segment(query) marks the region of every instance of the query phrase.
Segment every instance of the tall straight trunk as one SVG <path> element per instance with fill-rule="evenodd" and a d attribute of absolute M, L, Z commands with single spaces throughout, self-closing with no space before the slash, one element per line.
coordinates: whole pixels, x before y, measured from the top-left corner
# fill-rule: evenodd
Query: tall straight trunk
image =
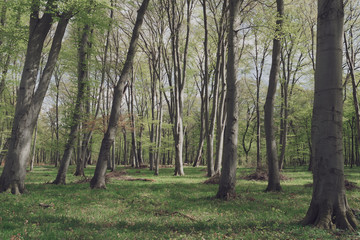
<path fill-rule="evenodd" d="M 353 231 L 357 228 L 358 223 L 347 201 L 345 190 L 344 177 L 342 134 L 343 103 L 342 88 L 342 70 L 343 40 L 344 4 L 342 0 L 318 0 L 318 15 L 315 84 L 313 115 L 313 126 L 312 138 L 314 162 L 313 169 L 313 193 L 311 203 L 303 223 L 305 225 L 312 224 L 319 228 L 330 229 L 339 228 Z"/>
<path fill-rule="evenodd" d="M 224 138 L 225 130 L 226 117 L 227 115 L 225 106 L 226 92 L 225 66 L 225 42 L 223 41 L 221 45 L 220 57 L 219 55 L 218 58 L 221 59 L 220 66 L 219 76 L 221 80 L 222 84 L 221 92 L 220 93 L 220 97 L 217 115 L 217 144 L 216 149 L 215 170 L 216 172 L 220 172 L 222 163 L 223 153 Z M 223 12 L 224 11 L 223 15 L 225 15 L 226 11 L 226 7 L 224 6 Z M 226 4 L 226 2 L 223 3 Z"/>
<path fill-rule="evenodd" d="M 198 167 L 200 163 L 202 156 L 203 147 L 204 143 L 204 105 L 205 100 L 204 99 L 204 86 L 203 84 L 200 91 L 201 98 L 201 102 L 200 121 L 200 128 L 199 141 L 198 145 L 197 152 L 193 165 L 193 167 Z"/>
<path fill-rule="evenodd" d="M 74 109 L 72 115 L 72 123 L 69 135 L 66 143 L 64 152 L 61 160 L 56 179 L 53 182 L 53 184 L 66 184 L 66 176 L 69 165 L 71 160 L 76 139 L 77 139 L 78 132 L 81 122 L 83 107 L 84 98 L 86 97 L 87 79 L 88 64 L 87 63 L 87 51 L 88 39 L 90 27 L 86 24 L 81 35 L 81 38 L 78 49 L 78 84 L 77 95 Z M 79 148 L 78 155 L 80 156 L 81 145 L 79 142 L 78 150 Z"/>
<path fill-rule="evenodd" d="M 156 85 L 156 66 L 157 68 L 155 61 L 155 54 L 152 54 L 152 58 L 151 60 L 152 64 L 148 64 L 151 72 L 151 118 L 152 120 L 150 128 L 150 138 L 149 157 L 149 168 L 151 171 L 154 170 L 154 152 L 153 144 L 156 143 L 155 132 L 155 123 L 154 125 L 155 117 L 155 105 Z"/>
<path fill-rule="evenodd" d="M 122 130 L 123 134 L 123 143 L 124 141 L 123 150 L 123 165 L 126 165 L 127 163 L 126 158 L 127 160 L 127 136 L 125 126 Z"/>
<path fill-rule="evenodd" d="M 229 0 L 229 17 L 228 47 L 227 70 L 226 83 L 227 81 L 227 90 L 226 99 L 227 115 L 224 145 L 224 150 L 219 188 L 215 198 L 227 199 L 235 195 L 236 174 L 237 164 L 237 153 L 239 106 L 238 105 L 239 92 L 236 83 L 237 76 L 236 71 L 235 34 L 235 19 L 239 10 L 240 0 Z"/>
<path fill-rule="evenodd" d="M 56 90 L 56 94 L 55 99 L 56 97 L 55 104 L 55 131 L 56 141 L 55 160 L 55 167 L 57 167 L 60 160 L 59 143 L 59 93 L 61 77 L 57 74 L 57 71 L 55 71 L 54 78 L 55 78 Z"/>
<path fill-rule="evenodd" d="M 167 99 L 168 105 L 170 105 L 174 107 L 169 107 L 170 117 L 173 124 L 173 133 L 175 149 L 175 167 L 174 176 L 184 176 L 183 163 L 183 149 L 184 137 L 183 114 L 183 97 L 187 65 L 187 59 L 190 36 L 191 15 L 194 4 L 194 0 L 186 0 L 179 3 L 172 1 L 166 2 L 165 7 L 167 11 L 169 26 L 171 34 L 170 38 L 171 46 L 171 57 L 172 71 L 169 70 L 170 66 L 166 66 L 168 75 L 170 71 L 169 85 L 173 80 L 173 89 L 171 93 L 171 105 Z M 178 16 L 184 15 L 184 10 L 186 4 L 186 27 L 185 42 L 184 46 L 180 49 L 180 30 L 183 23 L 183 18 Z"/>
<path fill-rule="evenodd" d="M 140 168 L 143 161 L 143 153 L 142 142 L 143 126 L 141 125 L 139 129 L 138 141 L 137 152 L 138 159 L 139 165 Z"/>
<path fill-rule="evenodd" d="M 275 131 L 274 124 L 274 103 L 276 91 L 279 70 L 280 64 L 280 59 L 281 43 L 279 37 L 281 35 L 282 29 L 284 6 L 283 0 L 276 0 L 277 6 L 277 16 L 278 18 L 276 22 L 277 27 L 276 30 L 276 36 L 273 40 L 272 59 L 271 71 L 270 72 L 268 90 L 264 110 L 265 115 L 264 116 L 266 140 L 267 155 L 268 167 L 268 185 L 265 191 L 281 191 L 279 167 L 277 151 Z"/>
<path fill-rule="evenodd" d="M 133 82 L 134 78 L 133 76 L 132 81 L 130 84 L 129 91 L 130 100 L 129 101 L 129 111 L 131 124 L 130 122 L 131 128 L 132 144 L 132 150 L 133 160 L 132 167 L 140 168 L 139 167 L 139 158 L 137 152 L 137 147 L 136 132 L 136 128 L 134 112 L 134 99 Z"/>
<path fill-rule="evenodd" d="M 155 163 L 155 168 L 154 175 L 159 175 L 160 156 L 161 152 L 161 148 L 162 140 L 161 142 L 162 136 L 162 128 L 163 114 L 163 110 L 162 106 L 163 104 L 163 100 L 162 95 L 163 97 L 162 89 L 159 88 L 159 105 L 157 114 L 157 118 L 159 122 L 156 128 L 156 144 Z M 160 49 L 159 47 L 159 51 L 158 70 L 158 75 L 159 87 L 161 84 L 160 70 L 161 68 L 161 54 Z"/>
<path fill-rule="evenodd" d="M 143 0 L 140 8 L 138 11 L 137 16 L 130 43 L 125 63 L 122 70 L 119 81 L 118 82 L 114 89 L 114 93 L 112 107 L 108 126 L 103 138 L 98 159 L 94 175 L 90 183 L 90 188 L 106 188 L 105 179 L 106 170 L 107 166 L 107 160 L 110 153 L 110 149 L 116 135 L 116 132 L 120 115 L 120 109 L 124 91 L 128 81 L 130 81 L 133 62 L 135 56 L 139 34 L 140 30 L 147 7 L 149 3 L 149 0 Z"/>
<path fill-rule="evenodd" d="M 213 146 L 213 131 L 211 131 L 210 126 L 210 120 L 212 123 L 212 119 L 210 119 L 209 100 L 209 80 L 208 53 L 208 38 L 207 17 L 206 4 L 206 0 L 203 0 L 202 3 L 203 7 L 204 29 L 204 81 L 205 95 L 204 100 L 205 128 L 205 132 L 207 144 L 207 175 L 208 177 L 212 177 L 215 173 L 214 169 Z M 213 98 L 216 99 L 215 92 Z"/>
<path fill-rule="evenodd" d="M 101 101 L 103 93 L 103 87 L 105 80 L 106 70 L 106 66 L 107 60 L 110 41 L 110 34 L 112 22 L 110 22 L 107 30 L 104 49 L 103 54 L 103 59 L 101 69 L 101 77 L 99 89 L 98 95 L 97 93 L 98 98 L 96 102 L 96 106 L 95 113 L 93 117 L 93 120 L 87 130 L 83 137 L 82 144 L 81 152 L 82 152 L 80 160 L 77 165 L 76 173 L 73 175 L 78 176 L 85 176 L 84 170 L 89 160 L 91 164 L 91 146 L 90 141 L 91 143 L 93 133 L 93 129 L 95 125 L 97 117 L 100 111 Z M 86 105 L 86 110 L 89 116 L 90 112 L 90 102 L 87 98 Z M 110 10 L 110 19 L 113 20 L 113 13 L 114 11 L 112 7 Z M 91 92 L 90 91 L 90 86 L 88 85 L 87 93 Z M 111 6 L 113 6 L 113 0 L 111 0 Z"/>
<path fill-rule="evenodd" d="M 285 155 L 287 143 L 288 127 L 288 113 L 289 115 L 288 106 L 289 108 L 288 101 L 288 84 L 286 79 L 285 78 L 284 82 L 281 87 L 281 95 L 282 99 L 281 108 L 280 113 L 281 111 L 280 118 L 281 116 L 280 125 L 280 145 L 279 166 L 279 170 L 282 170 L 285 160 Z"/>
<path fill-rule="evenodd" d="M 347 37 L 345 33 L 344 34 L 344 39 L 346 56 L 347 64 L 349 68 L 349 74 L 351 78 L 352 92 L 354 109 L 355 113 L 355 119 L 356 119 L 355 123 L 357 134 L 357 141 L 360 142 L 360 116 L 359 103 L 357 95 L 357 87 L 355 75 L 354 66 L 354 55 L 352 47 L 352 43 L 351 46 L 349 46 Z M 352 29 L 350 29 L 350 34 L 352 38 Z"/>
<path fill-rule="evenodd" d="M 30 171 L 33 171 L 34 161 L 35 161 L 36 145 L 37 135 L 38 125 L 38 121 L 36 124 L 34 138 L 32 146 L 31 156 L 30 165 Z"/>
<path fill-rule="evenodd" d="M 48 88 L 51 78 L 61 47 L 62 40 L 69 20 L 66 15 L 61 16 L 57 26 L 45 67 L 37 84 L 40 63 L 44 42 L 53 22 L 53 17 L 49 10 L 54 8 L 52 1 L 48 1 L 45 12 L 40 19 L 39 15 L 40 7 L 36 4 L 32 4 L 32 12 L 30 17 L 29 34 L 29 38 L 23 71 L 17 96 L 15 112 L 8 152 L 6 158 L 6 162 L 0 180 L 0 192 L 6 191 L 10 187 L 13 194 L 23 193 L 25 189 L 25 184 L 26 166 L 30 152 L 30 148 L 32 136 L 41 107 L 44 98 Z"/>

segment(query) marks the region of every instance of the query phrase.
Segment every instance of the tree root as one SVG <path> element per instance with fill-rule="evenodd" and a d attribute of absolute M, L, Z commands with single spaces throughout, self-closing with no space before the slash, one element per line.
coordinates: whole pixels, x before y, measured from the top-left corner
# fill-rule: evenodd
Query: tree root
<path fill-rule="evenodd" d="M 351 209 L 347 208 L 345 211 L 341 211 L 342 208 L 338 205 L 333 205 L 328 202 L 321 204 L 315 204 L 312 202 L 308 211 L 305 217 L 301 223 L 304 225 L 313 225 L 316 227 L 323 229 L 335 230 L 336 228 L 344 230 L 354 231 L 358 228 L 358 223 Z"/>

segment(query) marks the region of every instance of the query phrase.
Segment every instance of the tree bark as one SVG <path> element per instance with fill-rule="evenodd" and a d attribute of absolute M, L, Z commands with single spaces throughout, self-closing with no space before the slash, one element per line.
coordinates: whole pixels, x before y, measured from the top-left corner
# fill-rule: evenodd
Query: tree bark
<path fill-rule="evenodd" d="M 313 163 L 313 194 L 309 209 L 303 221 L 304 225 L 312 224 L 319 228 L 330 229 L 339 228 L 354 231 L 358 225 L 357 221 L 352 212 L 348 204 L 345 192 L 343 157 L 342 134 L 343 101 L 342 96 L 342 68 L 343 30 L 344 12 L 342 0 L 318 0 L 318 7 L 317 53 L 316 60 L 315 85 L 313 117 L 312 140 L 314 156 Z"/>
<path fill-rule="evenodd" d="M 37 137 L 38 123 L 36 123 L 33 143 L 32 146 L 31 156 L 30 165 L 30 172 L 33 171 L 34 161 L 35 161 L 36 145 Z"/>
<path fill-rule="evenodd" d="M 224 141 L 224 150 L 219 188 L 215 198 L 227 199 L 235 195 L 236 174 L 237 162 L 237 152 L 239 107 L 238 102 L 239 92 L 236 83 L 236 71 L 235 64 L 236 60 L 235 45 L 235 28 L 234 24 L 239 8 L 240 0 L 229 0 L 229 21 L 228 44 L 227 74 L 227 93 L 226 97 L 227 117 Z"/>
<path fill-rule="evenodd" d="M 281 191 L 280 181 L 280 177 L 278 159 L 276 142 L 274 124 L 274 103 L 276 91 L 280 61 L 280 56 L 281 44 L 280 39 L 282 28 L 282 20 L 284 8 L 283 0 L 277 0 L 277 8 L 278 18 L 276 22 L 277 27 L 276 30 L 276 35 L 273 40 L 272 61 L 271 69 L 269 79 L 268 91 L 264 108 L 264 120 L 265 124 L 266 144 L 267 151 L 268 171 L 269 178 L 268 179 L 268 185 L 265 191 Z"/>
<path fill-rule="evenodd" d="M 116 132 L 120 115 L 120 109 L 124 91 L 128 81 L 130 81 L 133 62 L 135 56 L 140 29 L 142 24 L 145 13 L 150 0 L 143 0 L 141 7 L 139 8 L 129 47 L 125 63 L 124 65 L 118 82 L 114 89 L 114 93 L 112 107 L 108 127 L 106 132 L 103 138 L 97 163 L 94 175 L 90 183 L 90 188 L 106 188 L 105 179 L 106 170 L 107 166 L 107 160 L 109 156 L 112 143 L 116 135 Z"/>
<path fill-rule="evenodd" d="M 72 155 L 79 127 L 81 122 L 83 103 L 85 96 L 87 84 L 87 71 L 88 67 L 87 62 L 87 55 L 88 35 L 90 30 L 89 25 L 86 24 L 81 35 L 81 39 L 79 44 L 78 53 L 78 85 L 77 96 L 74 109 L 72 115 L 72 123 L 69 135 L 66 143 L 64 152 L 61 160 L 56 179 L 53 182 L 53 184 L 66 184 L 66 176 Z M 79 146 L 79 150 L 82 148 Z M 79 157 L 81 154 L 79 152 Z"/>
<path fill-rule="evenodd" d="M 30 152 L 31 139 L 41 107 L 44 98 L 49 85 L 50 81 L 61 47 L 62 40 L 69 18 L 64 15 L 60 17 L 52 43 L 48 58 L 44 70 L 41 75 L 38 84 L 36 82 L 39 70 L 41 56 L 45 39 L 50 29 L 53 22 L 53 17 L 48 9 L 54 7 L 52 1 L 48 1 L 45 13 L 39 19 L 39 9 L 35 3 L 32 7 L 32 12 L 30 17 L 29 34 L 29 38 L 23 71 L 17 96 L 15 113 L 6 161 L 0 180 L 0 192 L 6 191 L 10 186 L 12 194 L 19 194 L 24 192 L 25 188 L 25 184 L 26 166 Z"/>

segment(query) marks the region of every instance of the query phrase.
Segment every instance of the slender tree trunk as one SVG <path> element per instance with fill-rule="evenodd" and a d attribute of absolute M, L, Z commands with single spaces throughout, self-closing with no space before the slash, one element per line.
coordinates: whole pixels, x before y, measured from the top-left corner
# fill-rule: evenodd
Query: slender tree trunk
<path fill-rule="evenodd" d="M 38 123 L 36 123 L 34 138 L 32 147 L 32 151 L 30 164 L 30 171 L 33 171 L 33 168 L 35 159 L 36 147 L 37 133 L 38 127 Z"/>
<path fill-rule="evenodd" d="M 80 41 L 78 51 L 78 87 L 76 100 L 75 107 L 72 114 L 72 123 L 69 135 L 66 143 L 65 148 L 56 179 L 53 182 L 53 184 L 66 184 L 66 176 L 69 165 L 71 160 L 75 142 L 77 138 L 78 132 L 79 127 L 80 127 L 83 108 L 83 102 L 86 95 L 87 81 L 87 73 L 88 69 L 87 58 L 87 50 L 89 31 L 90 30 L 89 25 L 86 24 L 83 30 Z M 79 158 L 81 158 L 80 155 L 81 145 L 79 140 L 78 153 Z"/>
<path fill-rule="evenodd" d="M 132 148 L 133 162 L 132 167 L 140 168 L 139 167 L 139 160 L 137 152 L 137 147 L 136 132 L 136 128 L 134 112 L 134 99 L 133 82 L 134 78 L 133 76 L 132 81 L 130 84 L 129 91 L 130 100 L 129 101 L 129 112 L 131 121 L 131 125 L 132 131 L 131 130 L 132 142 Z"/>
<path fill-rule="evenodd" d="M 6 191 L 10 187 L 13 194 L 23 193 L 25 189 L 24 183 L 26 172 L 26 166 L 30 152 L 30 148 L 32 136 L 41 107 L 44 98 L 49 85 L 50 81 L 61 47 L 62 39 L 64 35 L 66 27 L 68 23 L 68 19 L 65 15 L 61 17 L 58 23 L 49 54 L 44 70 L 41 75 L 38 84 L 36 82 L 38 75 L 41 56 L 45 39 L 51 27 L 53 20 L 51 13 L 47 11 L 39 18 L 39 9 L 36 4 L 32 6 L 32 11 L 30 19 L 29 34 L 29 38 L 23 71 L 17 97 L 15 113 L 10 142 L 5 165 L 0 180 L 0 192 Z M 53 8 L 50 0 L 45 8 Z M 36 91 L 34 91 L 37 85 Z"/>
<path fill-rule="evenodd" d="M 59 134 L 59 96 L 60 84 L 61 78 L 57 72 L 56 70 L 54 75 L 55 79 L 56 89 L 55 115 L 55 129 L 56 141 L 55 160 L 55 167 L 57 167 L 60 160 L 59 158 L 60 158 Z"/>
<path fill-rule="evenodd" d="M 205 95 L 204 100 L 205 128 L 205 132 L 207 144 L 207 175 L 208 177 L 212 177 L 215 173 L 214 167 L 213 148 L 213 132 L 211 132 L 210 126 L 210 122 L 212 119 L 210 121 L 209 103 L 209 78 L 208 55 L 208 36 L 207 21 L 206 0 L 203 0 L 202 3 L 203 7 L 204 27 L 204 66 L 204 85 Z M 217 96 L 213 96 L 215 100 L 216 98 L 217 100 Z"/>
<path fill-rule="evenodd" d="M 283 4 L 283 0 L 277 0 L 277 6 L 278 18 L 276 22 L 277 27 L 276 32 L 277 37 L 273 38 L 272 62 L 269 80 L 268 92 L 264 109 L 266 142 L 269 178 L 268 179 L 268 185 L 265 191 L 281 191 L 280 180 L 279 166 L 277 152 L 275 133 L 274 124 L 274 103 L 279 70 L 280 62 L 280 57 L 281 43 L 279 37 L 279 33 L 281 36 L 282 26 L 282 19 L 284 8 Z"/>
<path fill-rule="evenodd" d="M 90 183 L 90 188 L 106 188 L 105 179 L 106 170 L 107 164 L 107 160 L 110 153 L 110 149 L 116 135 L 116 132 L 120 115 L 120 109 L 124 91 L 128 81 L 130 81 L 131 77 L 131 73 L 133 62 L 134 57 L 136 52 L 137 42 L 139 35 L 140 30 L 147 7 L 149 3 L 149 0 L 143 0 L 142 4 L 138 12 L 130 43 L 125 63 L 121 73 L 120 78 L 117 84 L 114 89 L 114 93 L 112 107 L 111 111 L 110 118 L 107 130 L 103 138 L 98 159 L 94 175 Z"/>
<path fill-rule="evenodd" d="M 359 104 L 357 94 L 357 88 L 355 76 L 354 67 L 354 60 L 353 58 L 354 54 L 349 48 L 349 46 L 347 38 L 345 33 L 344 34 L 345 51 L 346 53 L 347 64 L 349 68 L 349 73 L 351 78 L 352 90 L 353 102 L 355 114 L 355 120 L 356 118 L 355 124 L 357 132 L 357 140 L 359 143 L 360 139 L 360 115 Z"/>
<path fill-rule="evenodd" d="M 330 229 L 336 228 L 347 229 L 352 231 L 359 225 L 348 204 L 345 191 L 344 177 L 342 135 L 343 100 L 342 97 L 342 68 L 343 30 L 344 12 L 342 0 L 318 0 L 318 15 L 317 48 L 315 82 L 315 92 L 314 97 L 312 142 L 314 154 L 313 177 L 313 193 L 311 203 L 303 223 L 305 225 L 312 224 L 319 228 Z"/>
<path fill-rule="evenodd" d="M 227 74 L 227 93 L 226 97 L 227 117 L 225 133 L 224 148 L 220 181 L 218 191 L 215 198 L 227 199 L 235 195 L 236 174 L 237 164 L 237 153 L 238 131 L 238 117 L 239 109 L 238 102 L 239 92 L 236 83 L 237 76 L 235 65 L 236 60 L 235 45 L 235 19 L 239 10 L 240 0 L 229 0 L 229 21 L 228 44 Z"/>
<path fill-rule="evenodd" d="M 220 172 L 222 163 L 223 155 L 224 140 L 225 128 L 225 124 L 227 120 L 226 117 L 227 115 L 225 107 L 226 91 L 227 91 L 226 87 L 225 70 L 225 43 L 224 41 L 221 45 L 221 56 L 218 57 L 221 59 L 220 66 L 220 75 L 219 77 L 221 78 L 222 86 L 220 97 L 220 98 L 217 115 L 217 140 L 215 166 L 215 170 L 216 172 Z M 223 14 L 225 15 L 226 9 L 225 5 L 223 11 L 225 11 Z"/>
<path fill-rule="evenodd" d="M 204 104 L 205 100 L 204 99 L 204 84 L 201 88 L 200 92 L 201 98 L 201 102 L 200 121 L 200 132 L 199 137 L 200 137 L 198 145 L 197 152 L 195 160 L 193 164 L 193 167 L 198 167 L 200 163 L 202 156 L 203 147 L 204 143 Z"/>
<path fill-rule="evenodd" d="M 159 93 L 159 102 L 158 115 L 157 119 L 159 120 L 159 124 L 156 129 L 157 129 L 157 134 L 156 132 L 157 139 L 156 144 L 157 142 L 157 148 L 155 158 L 155 168 L 154 175 L 159 175 L 160 156 L 161 152 L 160 150 L 161 148 L 162 125 L 163 117 L 163 113 L 162 106 L 163 102 L 162 97 L 162 91 L 160 88 Z M 161 80 L 160 75 L 158 75 L 159 79 L 159 84 L 160 86 Z M 160 67 L 160 57 L 161 55 L 159 53 L 159 69 Z M 160 68 L 159 71 L 160 73 Z"/>

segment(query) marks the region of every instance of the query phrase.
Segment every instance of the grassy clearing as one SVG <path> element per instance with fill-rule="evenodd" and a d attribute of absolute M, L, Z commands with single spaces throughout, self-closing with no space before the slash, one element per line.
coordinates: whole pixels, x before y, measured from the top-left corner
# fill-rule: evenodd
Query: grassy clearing
<path fill-rule="evenodd" d="M 138 178 L 154 178 L 155 182 L 111 180 L 107 185 L 108 190 L 90 190 L 89 183 L 74 183 L 81 179 L 68 174 L 68 185 L 58 186 L 43 183 L 55 180 L 56 169 L 49 166 L 40 166 L 26 176 L 28 193 L 20 196 L 14 196 L 9 193 L 0 194 L 0 239 L 360 239 L 360 232 L 355 233 L 323 231 L 312 227 L 303 227 L 298 223 L 305 215 L 310 201 L 312 189 L 303 185 L 311 182 L 311 174 L 303 169 L 288 169 L 283 173 L 293 179 L 282 183 L 283 193 L 264 193 L 266 182 L 238 180 L 237 186 L 238 198 L 231 201 L 220 201 L 213 198 L 217 190 L 217 185 L 206 185 L 201 183 L 207 179 L 202 168 L 185 168 L 186 177 L 172 177 L 172 169 L 160 169 L 160 176 L 156 177 L 148 169 L 126 169 L 129 175 Z M 350 205 L 354 208 L 360 209 L 360 190 L 354 190 L 347 193 Z M 359 168 L 345 169 L 348 180 L 359 183 Z M 238 176 L 252 173 L 252 169 L 238 169 Z M 90 167 L 86 171 L 87 176 L 92 176 L 94 168 Z M 70 168 L 69 174 L 75 170 Z"/>

